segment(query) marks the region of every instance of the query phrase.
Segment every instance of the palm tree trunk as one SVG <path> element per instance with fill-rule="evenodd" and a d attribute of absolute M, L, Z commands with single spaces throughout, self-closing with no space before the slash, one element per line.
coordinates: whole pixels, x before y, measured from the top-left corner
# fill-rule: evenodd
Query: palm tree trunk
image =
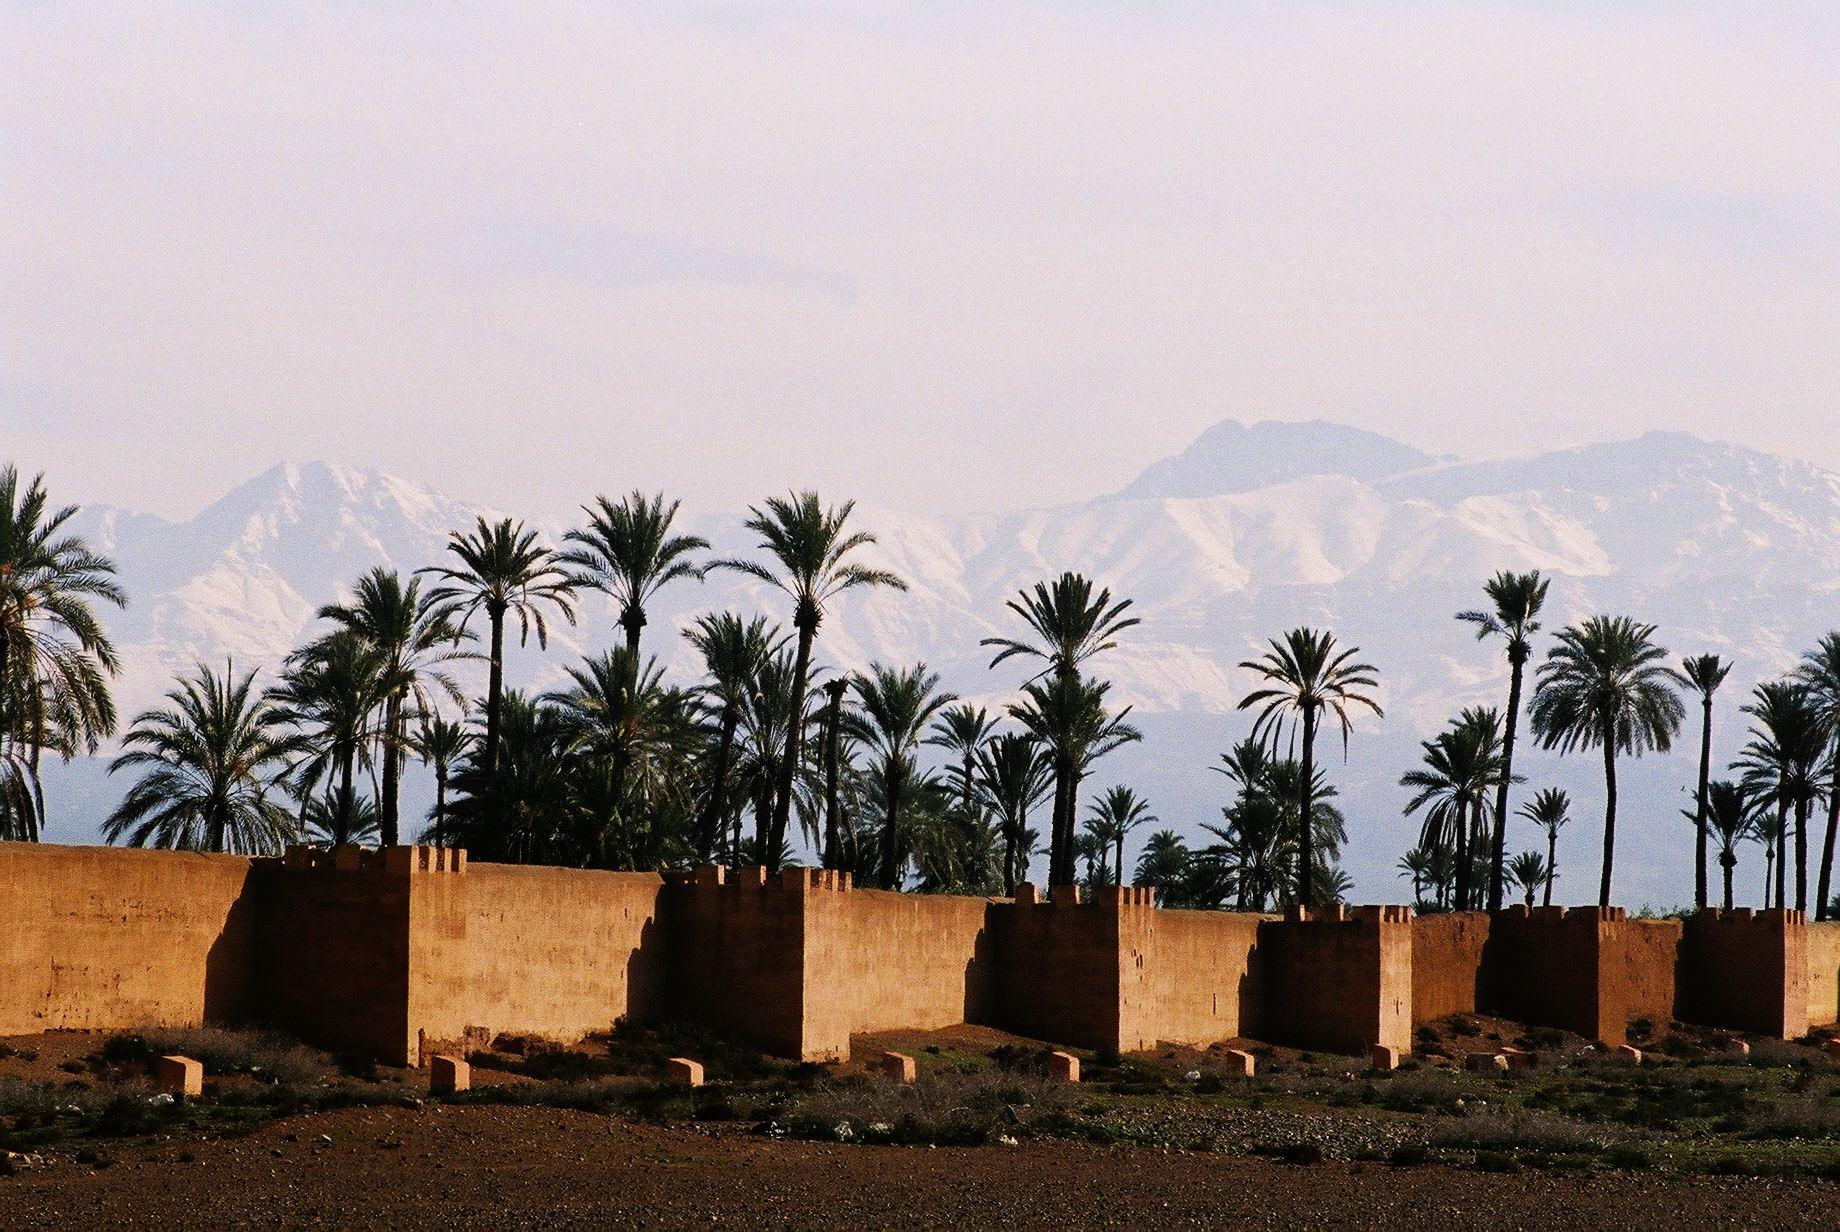
<path fill-rule="evenodd" d="M 1712 696 L 1708 692 L 1703 699 L 1702 742 L 1700 756 L 1698 791 L 1696 806 L 1696 908 L 1706 909 L 1708 896 L 1708 831 L 1707 818 L 1710 772 L 1710 762 L 1712 727 Z"/>
<path fill-rule="evenodd" d="M 809 619 L 800 619 L 798 644 L 791 690 L 788 730 L 773 813 L 770 850 L 763 852 L 762 858 L 769 868 L 776 869 L 788 829 L 794 784 L 802 748 L 804 710 L 811 653 L 817 625 Z"/>
<path fill-rule="evenodd" d="M 355 802 L 354 779 L 355 745 L 346 745 L 339 754 L 340 774 L 338 809 L 338 821 L 340 837 L 343 842 L 351 842 Z"/>
<path fill-rule="evenodd" d="M 1055 788 L 1050 838 L 1049 888 L 1073 884 L 1076 879 L 1075 857 L 1072 849 L 1069 801 L 1073 794 L 1072 785 L 1075 771 L 1069 759 L 1057 754 L 1055 762 Z"/>
<path fill-rule="evenodd" d="M 1021 826 L 1006 814 L 1004 818 L 1002 833 L 1003 850 L 1002 861 L 1005 896 L 1013 896 L 1018 879 L 1015 866 L 1015 851 L 1017 844 L 1017 833 Z"/>
<path fill-rule="evenodd" d="M 435 845 L 446 846 L 445 819 L 445 799 L 447 784 L 447 770 L 443 767 L 437 767 L 437 796 L 434 823 Z"/>
<path fill-rule="evenodd" d="M 1314 854 L 1313 835 L 1313 788 L 1315 720 L 1314 707 L 1305 705 L 1302 716 L 1302 751 L 1297 882 L 1299 905 L 1307 907 L 1311 904 L 1312 880 Z"/>
<path fill-rule="evenodd" d="M 386 704 L 382 776 L 378 814 L 381 846 L 392 847 L 399 844 L 399 815 L 398 808 L 402 735 L 402 698 L 400 693 L 393 693 Z"/>
<path fill-rule="evenodd" d="M 1614 852 L 1617 791 L 1615 768 L 1615 725 L 1613 719 L 1604 723 L 1605 738 L 1603 744 L 1606 785 L 1606 805 L 1599 901 L 1599 907 L 1607 908 L 1610 904 Z"/>
<path fill-rule="evenodd" d="M 1788 800 L 1776 800 L 1776 907 L 1783 907 L 1788 900 Z"/>
<path fill-rule="evenodd" d="M 488 776 L 496 772 L 498 761 L 503 678 L 504 630 L 505 612 L 493 607 L 488 612 L 490 623 L 490 642 L 484 763 Z"/>
<path fill-rule="evenodd" d="M 1828 918 L 1833 887 L 1831 878 L 1836 844 L 1836 833 L 1840 828 L 1840 752 L 1836 752 L 1834 775 L 1830 785 L 1827 817 L 1817 891 L 1815 910 L 1817 920 L 1824 920 Z"/>
<path fill-rule="evenodd" d="M 1458 806 L 1455 833 L 1454 884 L 1455 910 L 1468 911 L 1471 907 L 1471 874 L 1473 865 L 1469 845 L 1472 824 L 1470 803 L 1465 801 Z"/>
<path fill-rule="evenodd" d="M 824 736 L 824 773 L 825 847 L 823 862 L 825 868 L 842 868 L 844 863 L 840 789 L 840 714 L 843 695 L 842 681 L 832 686 Z"/>
<path fill-rule="evenodd" d="M 898 868 L 900 857 L 899 832 L 901 798 L 903 791 L 900 778 L 905 772 L 898 766 L 890 766 L 884 777 L 887 790 L 887 813 L 882 846 L 882 885 L 884 889 L 895 890 L 898 885 Z"/>
<path fill-rule="evenodd" d="M 1122 887 L 1123 883 L 1123 868 L 1125 837 L 1125 831 L 1121 825 L 1116 835 L 1116 858 L 1115 885 Z"/>
<path fill-rule="evenodd" d="M 1796 887 L 1796 910 L 1805 912 L 1807 905 L 1807 825 L 1811 802 L 1806 796 L 1797 801 L 1795 819 Z"/>
<path fill-rule="evenodd" d="M 1721 853 L 1721 863 L 1723 875 L 1723 905 L 1726 912 L 1732 911 L 1734 906 L 1733 883 L 1733 878 L 1736 861 L 1729 852 Z"/>
<path fill-rule="evenodd" d="M 1499 910 L 1502 904 L 1507 813 L 1519 709 L 1523 686 L 1524 654 L 1511 652 L 1511 680 L 1503 747 L 1503 767 L 1501 780 L 1497 786 L 1492 848 L 1489 899 L 1490 910 Z"/>
<path fill-rule="evenodd" d="M 1542 906 L 1551 907 L 1553 884 L 1557 873 L 1556 860 L 1556 828 L 1549 828 L 1549 839 L 1547 869 L 1542 901 Z"/>
<path fill-rule="evenodd" d="M 697 853 L 700 864 L 710 861 L 716 842 L 726 831 L 727 781 L 737 718 L 733 704 L 724 706 L 710 785 L 702 816 L 698 822 Z"/>
<path fill-rule="evenodd" d="M 643 609 L 634 604 L 621 612 L 620 621 L 625 633 L 625 646 L 637 672 L 639 645 L 642 631 L 647 622 Z"/>

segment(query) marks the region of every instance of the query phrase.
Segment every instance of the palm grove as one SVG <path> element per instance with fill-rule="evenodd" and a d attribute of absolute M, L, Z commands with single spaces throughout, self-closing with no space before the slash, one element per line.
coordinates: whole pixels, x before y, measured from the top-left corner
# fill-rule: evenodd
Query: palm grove
<path fill-rule="evenodd" d="M 850 525 L 852 508 L 803 492 L 749 509 L 754 555 L 715 559 L 706 540 L 677 530 L 678 505 L 653 494 L 597 499 L 557 545 L 510 518 L 453 532 L 442 560 L 406 576 L 381 567 L 356 580 L 267 683 L 233 663 L 201 663 L 123 731 L 111 768 L 132 780 L 104 829 L 111 842 L 261 855 L 293 843 L 394 845 L 406 837 L 468 848 L 480 859 L 622 869 L 790 863 L 799 838 L 825 865 L 884 888 L 1007 894 L 1045 854 L 1050 884 L 1122 884 L 1129 837 L 1160 822 L 1130 785 L 1088 790 L 1097 762 L 1141 737 L 1099 670 L 1137 623 L 1129 601 L 1072 572 L 1020 591 L 1006 606 L 1012 635 L 985 639 L 992 671 L 1013 673 L 1014 698 L 996 714 L 948 693 L 923 662 L 841 671 L 824 663 L 821 639 L 827 615 L 862 592 L 905 590 L 902 578 L 867 562 L 873 536 Z M 1695 905 L 1734 901 L 1734 865 L 1746 844 L 1762 850 L 1764 903 L 1808 905 L 1811 825 L 1817 826 L 1816 914 L 1828 913 L 1840 791 L 1840 634 L 1830 635 L 1786 678 L 1761 684 L 1743 707 L 1749 736 L 1725 777 L 1712 777 L 1714 699 L 1731 666 L 1713 654 L 1670 663 L 1650 624 L 1598 615 L 1561 630 L 1536 654 L 1548 582 L 1538 574 L 1499 573 L 1483 588 L 1488 605 L 1458 616 L 1504 650 L 1510 682 L 1504 708 L 1468 707 L 1423 746 L 1422 764 L 1401 776 L 1419 839 L 1399 864 L 1423 910 L 1499 908 L 1510 891 L 1550 903 L 1571 799 L 1551 786 L 1516 795 L 1515 750 L 1523 731 L 1543 748 L 1600 760 L 1604 786 L 1599 903 L 1609 903 L 1616 850 L 1618 760 L 1673 747 L 1695 704 L 1699 770 L 1687 819 L 1696 858 Z M 1326 768 L 1325 733 L 1345 756 L 1358 718 L 1381 715 L 1378 671 L 1325 630 L 1295 628 L 1240 666 L 1254 675 L 1249 736 L 1219 758 L 1229 800 L 1195 847 L 1167 828 L 1146 834 L 1131 878 L 1172 906 L 1252 910 L 1339 901 L 1350 885 L 1337 863 L 1348 831 Z M 126 604 L 110 562 L 64 528 L 74 512 L 0 467 L 0 839 L 37 840 L 44 825 L 43 761 L 96 753 L 118 730 L 108 682 L 121 668 L 98 612 Z M 702 613 L 681 631 L 703 666 L 696 681 L 670 682 L 647 647 L 648 609 L 663 588 L 694 585 L 718 570 L 746 575 L 779 592 L 778 611 Z M 505 682 L 506 639 L 543 646 L 598 591 L 618 613 L 612 649 L 565 668 L 563 686 L 535 695 Z M 434 807 L 405 826 L 401 786 L 412 763 L 433 774 Z M 483 666 L 484 696 L 470 697 L 455 675 Z M 1537 836 L 1536 849 L 1507 854 L 1509 827 Z"/>

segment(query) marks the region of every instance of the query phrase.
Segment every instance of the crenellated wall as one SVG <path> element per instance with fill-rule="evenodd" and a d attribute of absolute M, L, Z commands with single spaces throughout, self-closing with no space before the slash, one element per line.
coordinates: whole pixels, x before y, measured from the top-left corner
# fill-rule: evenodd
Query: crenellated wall
<path fill-rule="evenodd" d="M 573 1041 L 624 1020 L 694 1020 L 804 1060 L 840 1059 L 860 1033 L 981 1023 L 1046 1041 L 1122 1051 L 1250 1038 L 1357 1054 L 1378 1043 L 1410 1051 L 1412 1024 L 1459 1012 L 1486 1012 L 1620 1042 L 1633 1018 L 1690 1020 L 1788 1038 L 1840 1018 L 1840 924 L 1810 924 L 1797 912 L 1707 912 L 1688 920 L 1630 920 L 1619 910 L 1526 910 L 1415 917 L 1408 908 L 1376 907 L 1274 916 L 1157 909 L 1148 889 L 1057 890 L 1048 902 L 1023 885 L 1013 901 L 854 889 L 847 874 L 794 868 L 770 877 L 760 868 L 659 875 L 468 863 L 463 852 L 428 848 L 294 850 L 275 860 L 0 842 L 0 1033 L 266 1021 L 318 1044 L 413 1064 L 436 1046 L 474 1048 L 504 1033 Z"/>

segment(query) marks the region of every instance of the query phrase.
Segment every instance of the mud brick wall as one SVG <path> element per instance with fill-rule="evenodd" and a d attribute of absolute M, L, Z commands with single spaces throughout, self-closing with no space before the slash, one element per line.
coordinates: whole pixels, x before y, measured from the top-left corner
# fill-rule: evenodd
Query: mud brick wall
<path fill-rule="evenodd" d="M 1807 954 L 1806 926 L 1799 913 L 1779 910 L 1759 912 L 1743 909 L 1727 912 L 1713 909 L 1696 913 L 1685 922 L 1681 950 L 1680 1017 L 1691 1022 L 1790 1039 L 1805 1033 L 1808 1025 Z"/>
<path fill-rule="evenodd" d="M 1412 921 L 1409 907 L 1370 907 L 1348 912 L 1340 907 L 1313 914 L 1294 909 L 1286 919 L 1261 922 L 1259 930 L 1259 986 L 1263 993 L 1258 1015 L 1263 1037 L 1275 1042 L 1361 1055 L 1378 1043 L 1409 1052 L 1412 1038 Z"/>
<path fill-rule="evenodd" d="M 59 1029 L 100 1029 L 139 1026 L 185 1027 L 246 1019 L 255 1003 L 254 904 L 247 891 L 252 872 L 250 860 L 230 856 L 0 842 L 0 1034 L 22 1034 Z"/>
<path fill-rule="evenodd" d="M 989 1023 L 996 1012 L 995 941 L 988 928 L 988 900 L 963 896 L 909 894 L 852 888 L 848 875 L 806 870 L 804 953 L 805 1036 L 825 1050 L 847 1050 L 850 1034 L 895 1029 L 931 1029 L 968 1022 Z"/>
<path fill-rule="evenodd" d="M 1414 1023 L 1430 1022 L 1452 1014 L 1480 1012 L 1487 999 L 1483 987 L 1483 973 L 1490 935 L 1491 916 L 1483 912 L 1448 912 L 1415 917 L 1412 922 L 1412 1002 Z"/>
<path fill-rule="evenodd" d="M 995 1026 L 1034 1038 L 1093 1048 L 1120 1048 L 1120 910 L 1118 905 L 1083 902 L 1078 892 L 1067 887 L 1057 891 L 1053 901 L 1040 902 L 1033 886 L 1020 886 L 1015 902 L 991 904 L 990 913 L 998 963 Z"/>
<path fill-rule="evenodd" d="M 1840 921 L 1824 921 L 1806 924 L 1806 986 L 1808 1002 L 1807 1021 L 1808 1026 L 1828 1026 L 1840 1021 Z"/>
<path fill-rule="evenodd" d="M 783 1056 L 825 1060 L 837 1055 L 835 1039 L 808 1040 L 804 1012 L 804 869 L 788 870 L 770 880 L 763 867 L 753 866 L 733 872 L 709 866 L 686 878 L 673 878 L 665 897 L 666 1013 L 669 1017 L 702 1023 Z"/>
<path fill-rule="evenodd" d="M 1159 909 L 1144 915 L 1148 938 L 1139 978 L 1129 979 L 1137 964 L 1126 964 L 1125 999 L 1129 1032 L 1147 1048 L 1163 1041 L 1200 1046 L 1257 1034 L 1260 1001 L 1255 958 L 1261 921 L 1269 918 L 1258 914 Z"/>

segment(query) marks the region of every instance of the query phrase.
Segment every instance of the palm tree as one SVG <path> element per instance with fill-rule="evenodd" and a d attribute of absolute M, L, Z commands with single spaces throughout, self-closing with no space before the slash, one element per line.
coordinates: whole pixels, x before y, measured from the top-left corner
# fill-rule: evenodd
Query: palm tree
<path fill-rule="evenodd" d="M 547 647 L 546 607 L 553 607 L 571 626 L 575 619 L 572 596 L 574 582 L 549 549 L 538 544 L 536 533 L 507 518 L 490 524 L 481 516 L 472 531 L 451 533 L 446 549 L 461 561 L 458 567 L 430 566 L 418 572 L 432 572 L 445 583 L 430 594 L 431 601 L 456 604 L 463 631 L 474 614 L 484 610 L 490 626 L 489 665 L 485 734 L 481 767 L 488 774 L 497 766 L 503 691 L 504 637 L 506 617 L 515 613 L 519 623 L 520 645 L 526 644 L 533 627 L 540 647 Z"/>
<path fill-rule="evenodd" d="M 1603 866 L 1601 871 L 1599 906 L 1609 907 L 1614 851 L 1617 795 L 1615 761 L 1618 752 L 1639 756 L 1645 751 L 1667 752 L 1683 718 L 1683 708 L 1671 685 L 1672 673 L 1660 664 L 1667 652 L 1653 641 L 1655 627 L 1622 617 L 1595 616 L 1562 631 L 1540 668 L 1530 714 L 1534 731 L 1546 748 L 1566 753 L 1585 748 L 1600 748 L 1603 756 L 1606 790 Z"/>
<path fill-rule="evenodd" d="M 1257 672 L 1267 684 L 1240 701 L 1239 709 L 1260 708 L 1254 723 L 1254 736 L 1274 747 L 1288 726 L 1301 735 L 1301 762 L 1296 871 L 1299 903 L 1312 903 L 1311 884 L 1315 855 L 1310 820 L 1314 815 L 1312 793 L 1316 780 L 1314 754 L 1318 717 L 1325 711 L 1335 716 L 1341 729 L 1345 754 L 1351 728 L 1351 709 L 1364 706 L 1380 717 L 1384 712 L 1368 691 L 1378 687 L 1375 667 L 1355 660 L 1359 648 L 1339 649 L 1332 633 L 1300 627 L 1269 643 L 1271 649 L 1259 659 L 1241 662 L 1241 667 Z"/>
<path fill-rule="evenodd" d="M 694 844 L 700 860 L 708 858 L 720 836 L 727 832 L 730 776 L 736 731 L 767 662 L 782 652 L 788 639 L 762 615 L 745 620 L 731 612 L 701 615 L 683 634 L 702 656 L 706 677 L 703 693 L 719 714 L 716 746 Z"/>
<path fill-rule="evenodd" d="M 1503 870 L 1508 799 L 1525 664 L 1531 652 L 1531 636 L 1541 628 L 1538 618 L 1546 598 L 1549 582 L 1536 571 L 1523 574 L 1499 571 L 1483 587 L 1491 605 L 1489 609 L 1460 612 L 1457 619 L 1476 624 L 1478 641 L 1497 635 L 1505 640 L 1511 675 L 1502 751 L 1502 773 L 1496 784 L 1493 837 L 1490 861 L 1489 910 L 1499 910 L 1502 904 Z"/>
<path fill-rule="evenodd" d="M 1190 853 L 1181 837 L 1173 830 L 1161 830 L 1153 833 L 1146 842 L 1133 877 L 1133 885 L 1153 887 L 1166 906 L 1175 905 L 1182 900 L 1180 888 L 1188 872 Z"/>
<path fill-rule="evenodd" d="M 1113 866 L 1116 885 L 1123 886 L 1124 854 L 1125 842 L 1130 833 L 1145 825 L 1157 823 L 1159 819 L 1150 812 L 1148 804 L 1130 786 L 1118 785 L 1106 790 L 1091 807 L 1089 818 L 1094 827 L 1108 836 L 1115 850 Z"/>
<path fill-rule="evenodd" d="M 1425 888 L 1437 888 L 1438 853 L 1421 845 L 1408 850 L 1395 865 L 1400 875 L 1411 880 L 1415 907 L 1423 911 L 1425 904 Z"/>
<path fill-rule="evenodd" d="M 125 596 L 113 579 L 114 565 L 63 528 L 76 511 L 74 505 L 50 512 L 41 474 L 20 493 L 18 469 L 9 464 L 0 467 L 0 839 L 35 841 L 41 833 L 44 814 L 39 768 L 45 751 L 70 759 L 79 750 L 96 753 L 102 739 L 114 733 L 117 719 L 106 679 L 119 671 L 119 661 L 91 606 L 92 599 L 125 607 Z"/>
<path fill-rule="evenodd" d="M 1024 837 L 1029 833 L 1028 813 L 1051 788 L 1053 777 L 1052 759 L 1035 737 L 1019 733 L 1004 733 L 985 743 L 977 753 L 977 786 L 983 801 L 999 821 L 1002 841 L 1002 876 L 1005 894 L 1013 895 L 1017 884 L 1025 878 L 1031 842 Z"/>
<path fill-rule="evenodd" d="M 1737 763 L 1746 790 L 1772 801 L 1777 808 L 1776 902 L 1779 907 L 1787 904 L 1786 886 L 1788 818 L 1792 810 L 1795 817 L 1797 910 L 1805 910 L 1807 897 L 1806 858 L 1806 825 L 1809 812 L 1820 791 L 1821 762 L 1829 737 L 1818 706 L 1807 687 L 1793 679 L 1760 684 L 1743 712 L 1753 717 L 1752 738 L 1743 748 Z"/>
<path fill-rule="evenodd" d="M 335 794 L 330 791 L 313 795 L 304 806 L 300 821 L 304 836 L 310 845 L 329 849 L 343 846 L 366 845 L 379 839 L 378 815 L 374 801 L 366 796 L 357 796 L 348 818 L 342 817 L 339 800 Z"/>
<path fill-rule="evenodd" d="M 1736 848 L 1739 842 L 1754 836 L 1754 802 L 1739 783 L 1722 780 L 1709 782 L 1704 811 L 1697 807 L 1690 814 L 1683 810 L 1683 814 L 1697 823 L 1702 815 L 1710 831 L 1718 839 L 1717 859 L 1722 871 L 1723 906 L 1726 911 L 1733 910 L 1733 882 L 1737 858 Z"/>
<path fill-rule="evenodd" d="M 1399 785 L 1416 790 L 1405 811 L 1409 817 L 1426 807 L 1426 819 L 1418 845 L 1425 850 L 1447 850 L 1454 856 L 1456 909 L 1469 911 L 1477 905 L 1473 882 L 1476 865 L 1481 856 L 1476 838 L 1488 796 L 1504 775 L 1500 715 L 1493 709 L 1471 708 L 1450 723 L 1446 730 L 1422 744 L 1424 768 L 1402 774 Z"/>
<path fill-rule="evenodd" d="M 433 808 L 431 835 L 435 845 L 446 845 L 447 792 L 452 771 L 471 746 L 472 738 L 462 723 L 447 719 L 435 712 L 425 710 L 420 716 L 420 724 L 414 748 L 422 762 L 433 769 L 436 782 L 436 800 Z"/>
<path fill-rule="evenodd" d="M 171 849 L 259 855 L 277 854 L 296 833 L 290 813 L 270 794 L 273 782 L 296 746 L 282 713 L 254 691 L 254 671 L 237 676 L 228 661 L 221 677 L 202 663 L 166 695 L 171 708 L 147 710 L 136 717 L 123 741 L 123 752 L 110 763 L 110 773 L 141 766 L 149 768 L 103 824 L 108 841 Z"/>
<path fill-rule="evenodd" d="M 1076 874 L 1074 852 L 1074 808 L 1080 783 L 1096 760 L 1123 745 L 1142 739 L 1139 730 L 1125 722 L 1130 707 L 1113 716 L 1105 706 L 1109 683 L 1057 672 L 1023 685 L 1023 699 L 1009 707 L 1009 714 L 1049 751 L 1055 784 L 1055 822 L 1050 834 L 1049 886 L 1072 885 Z"/>
<path fill-rule="evenodd" d="M 455 846 L 467 848 L 477 859 L 522 863 L 570 863 L 569 829 L 578 815 L 570 727 L 557 708 L 536 704 L 514 689 L 503 695 L 503 736 L 500 761 L 488 770 L 482 743 L 475 741 L 454 777 L 455 797 L 450 806 L 448 820 Z"/>
<path fill-rule="evenodd" d="M 823 867 L 835 869 L 845 867 L 847 862 L 845 850 L 842 790 L 843 762 L 842 741 L 848 679 L 840 677 L 825 683 L 826 702 L 823 724 L 823 800 L 824 834 Z"/>
<path fill-rule="evenodd" d="M 1570 797 L 1563 789 L 1547 788 L 1538 792 L 1533 799 L 1522 806 L 1520 815 L 1540 826 L 1547 837 L 1546 875 L 1542 906 L 1551 907 L 1552 887 L 1559 873 L 1556 858 L 1556 842 L 1559 831 L 1569 821 Z"/>
<path fill-rule="evenodd" d="M 1827 815 L 1821 855 L 1815 910 L 1817 919 L 1827 919 L 1832 907 L 1833 871 L 1837 833 L 1840 829 L 1840 633 L 1828 633 L 1814 650 L 1805 654 L 1797 672 L 1797 677 L 1806 684 L 1824 724 L 1830 733 L 1829 780 L 1827 787 Z"/>
<path fill-rule="evenodd" d="M 364 641 L 378 656 L 385 715 L 376 737 L 382 748 L 382 772 L 377 811 L 380 842 L 385 847 L 399 843 L 399 801 L 402 758 L 413 749 L 408 727 L 410 705 L 423 712 L 431 708 L 436 691 L 458 704 L 464 704 L 464 692 L 441 668 L 446 663 L 473 657 L 460 646 L 468 636 L 454 622 L 451 604 L 422 592 L 419 578 L 405 585 L 397 573 L 379 566 L 358 580 L 351 602 L 322 606 L 317 615 Z"/>
<path fill-rule="evenodd" d="M 688 579 L 702 580 L 705 572 L 690 560 L 692 553 L 710 548 L 707 540 L 697 535 L 672 535 L 672 526 L 680 506 L 675 500 L 667 506 L 661 493 L 650 496 L 635 490 L 616 504 L 604 496 L 597 497 L 594 505 L 582 507 L 590 522 L 585 529 L 571 529 L 564 536 L 566 546 L 556 557 L 558 563 L 576 570 L 575 585 L 604 591 L 620 605 L 619 622 L 624 631 L 626 649 L 636 660 L 642 631 L 647 622 L 646 607 L 659 590 L 673 581 Z"/>
<path fill-rule="evenodd" d="M 1546 883 L 1549 871 L 1544 857 L 1536 851 L 1525 851 L 1515 856 L 1508 866 L 1508 873 L 1513 882 L 1523 891 L 1526 907 L 1532 908 L 1536 891 Z"/>
<path fill-rule="evenodd" d="M 1731 672 L 1731 665 L 1714 653 L 1684 658 L 1675 678 L 1699 695 L 1702 711 L 1701 744 L 1695 814 L 1695 906 L 1702 910 L 1706 908 L 1708 897 L 1708 863 L 1707 796 L 1710 779 L 1713 696 Z"/>
<path fill-rule="evenodd" d="M 885 811 L 881 857 L 881 885 L 887 889 L 899 888 L 906 855 L 902 808 L 921 791 L 928 776 L 917 766 L 917 752 L 925 729 L 945 707 L 957 700 L 956 695 L 938 690 L 939 676 L 922 664 L 903 670 L 872 663 L 867 673 L 852 676 L 850 683 L 857 699 L 857 713 L 851 716 L 852 734 L 869 747 L 873 772 L 879 776 Z"/>
<path fill-rule="evenodd" d="M 324 781 L 334 784 L 339 830 L 350 832 L 355 804 L 355 776 L 358 765 L 371 766 L 370 749 L 376 734 L 373 718 L 387 697 L 382 656 L 372 645 L 348 630 L 325 636 L 290 657 L 279 683 L 267 693 L 285 721 L 299 729 L 288 774 L 294 790 L 304 807 Z"/>
<path fill-rule="evenodd" d="M 734 570 L 767 582 L 787 594 L 794 601 L 794 627 L 798 638 L 791 682 L 790 712 L 804 716 L 813 644 L 829 604 L 847 590 L 862 587 L 886 587 L 905 592 L 907 583 L 891 572 L 850 561 L 851 554 L 877 542 L 869 532 L 846 533 L 845 525 L 855 505 L 852 501 L 826 509 L 817 493 L 809 491 L 786 498 L 769 498 L 762 508 L 752 506 L 745 527 L 760 536 L 760 547 L 777 563 L 778 571 L 750 560 L 719 560 L 709 567 Z M 794 781 L 799 769 L 803 722 L 789 723 L 773 806 L 772 831 L 768 854 L 777 853 L 784 841 L 790 816 Z"/>
<path fill-rule="evenodd" d="M 1065 572 L 1051 584 L 1040 583 L 1007 602 L 1006 607 L 1020 617 L 1037 639 L 1031 643 L 1002 637 L 982 638 L 981 645 L 1000 648 L 991 662 L 992 669 L 1013 656 L 1044 660 L 1045 670 L 1068 676 L 1077 674 L 1085 661 L 1097 654 L 1116 647 L 1116 635 L 1140 623 L 1138 618 L 1123 615 L 1133 602 L 1128 599 L 1113 600 L 1109 589 L 1101 588 L 1095 597 L 1092 582 L 1080 574 Z"/>
<path fill-rule="evenodd" d="M 966 703 L 952 706 L 942 713 L 924 742 L 928 745 L 941 748 L 958 759 L 949 772 L 959 790 L 962 807 L 968 814 L 977 811 L 975 775 L 977 756 L 996 729 L 997 721 L 983 708 Z"/>
<path fill-rule="evenodd" d="M 655 783 L 681 735 L 682 696 L 664 687 L 662 671 L 653 660 L 641 665 L 624 645 L 566 669 L 569 687 L 542 695 L 540 702 L 557 710 L 570 736 L 572 747 L 606 762 L 610 802 L 617 808 L 627 808 L 630 788 L 641 802 Z"/>

